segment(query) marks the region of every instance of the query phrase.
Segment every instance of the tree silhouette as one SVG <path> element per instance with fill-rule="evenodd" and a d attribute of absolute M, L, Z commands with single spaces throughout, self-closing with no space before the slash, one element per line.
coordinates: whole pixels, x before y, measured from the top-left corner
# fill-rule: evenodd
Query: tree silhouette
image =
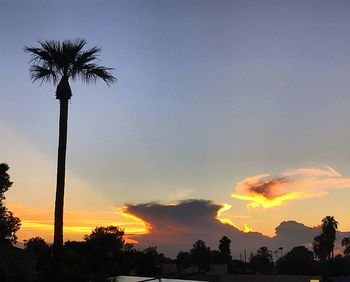
<path fill-rule="evenodd" d="M 177 265 L 180 270 L 183 270 L 187 268 L 191 265 L 191 256 L 189 252 L 180 251 L 177 255 L 176 262 L 177 260 Z"/>
<path fill-rule="evenodd" d="M 266 274 L 267 273 L 272 273 L 273 271 L 274 266 L 272 256 L 272 252 L 266 247 L 260 247 L 255 255 L 251 255 L 249 264 L 253 271 Z"/>
<path fill-rule="evenodd" d="M 115 226 L 109 226 L 105 227 L 96 227 L 92 232 L 90 235 L 85 235 L 84 238 L 85 242 L 89 245 L 94 246 L 107 246 L 110 251 L 112 251 L 116 252 L 120 251 L 123 246 L 125 241 L 123 237 L 124 237 L 124 231 Z"/>
<path fill-rule="evenodd" d="M 36 269 L 38 270 L 42 270 L 43 266 L 43 265 L 47 265 L 47 261 L 50 261 L 51 251 L 49 246 L 42 237 L 33 237 L 31 238 L 25 242 L 24 246 L 26 251 L 30 253 L 34 254 L 39 257 L 38 258 Z"/>
<path fill-rule="evenodd" d="M 33 237 L 28 240 L 24 243 L 25 250 L 36 253 L 40 254 L 49 250 L 49 246 L 48 245 L 43 238 L 36 236 L 38 237 Z"/>
<path fill-rule="evenodd" d="M 338 228 L 338 223 L 333 216 L 326 216 L 326 217 L 322 219 L 322 223 L 321 228 L 322 226 L 322 232 L 326 238 L 327 240 L 327 246 L 332 258 L 334 257 L 334 243 L 336 239 L 336 232 Z"/>
<path fill-rule="evenodd" d="M 9 168 L 8 164 L 4 163 L 0 163 L 0 203 L 2 203 L 5 198 L 4 193 L 12 186 L 13 182 L 10 181 L 10 177 L 7 171 L 9 170 Z"/>
<path fill-rule="evenodd" d="M 196 266 L 198 266 L 199 271 L 204 270 L 208 270 L 209 268 L 211 251 L 209 247 L 207 246 L 203 240 L 197 240 L 193 245 L 193 247 L 190 251 L 191 259 Z"/>
<path fill-rule="evenodd" d="M 232 260 L 231 252 L 230 247 L 231 240 L 228 237 L 224 236 L 220 239 L 219 244 L 219 249 L 221 258 L 223 263 L 230 264 L 230 263 Z"/>
<path fill-rule="evenodd" d="M 88 250 L 87 260 L 94 272 L 99 272 L 103 273 L 108 274 L 112 277 L 116 272 L 117 266 L 120 254 L 125 241 L 124 238 L 124 231 L 115 226 L 109 226 L 105 227 L 97 227 L 92 231 L 90 235 L 83 236 Z"/>
<path fill-rule="evenodd" d="M 326 260 L 328 255 L 327 244 L 325 236 L 322 233 L 314 238 L 313 245 L 313 250 L 315 254 L 316 257 L 321 261 L 322 261 Z"/>
<path fill-rule="evenodd" d="M 13 182 L 10 181 L 10 177 L 8 173 L 9 168 L 8 164 L 4 163 L 0 163 L 0 245 L 12 243 L 16 243 L 17 239 L 16 233 L 19 229 L 21 224 L 20 223 L 20 219 L 14 216 L 12 212 L 7 209 L 4 203 L 5 198 L 4 193 L 12 186 Z"/>
<path fill-rule="evenodd" d="M 303 246 L 295 247 L 283 257 L 281 257 L 277 260 L 276 265 L 277 272 L 283 274 L 295 274 L 304 275 L 313 273 L 314 263 L 314 259 L 313 252 L 309 250 Z"/>
<path fill-rule="evenodd" d="M 326 217 L 322 219 L 321 227 L 322 231 L 320 235 L 319 235 L 314 238 L 313 247 L 315 253 L 317 257 L 321 260 L 323 260 L 333 258 L 334 243 L 336 239 L 336 232 L 338 227 L 338 223 L 333 216 L 326 216 Z"/>
<path fill-rule="evenodd" d="M 344 248 L 344 255 L 346 256 L 350 256 L 350 237 L 344 237 L 341 242 L 341 244 Z"/>
<path fill-rule="evenodd" d="M 55 210 L 54 237 L 54 253 L 57 267 L 60 268 L 61 255 L 63 243 L 63 214 L 64 198 L 65 176 L 66 150 L 67 138 L 68 106 L 68 102 L 72 96 L 72 92 L 69 83 L 69 79 L 75 80 L 79 78 L 84 82 L 97 81 L 99 78 L 109 85 L 117 80 L 110 72 L 111 69 L 96 64 L 95 62 L 101 50 L 100 48 L 95 47 L 83 52 L 83 48 L 86 44 L 86 40 L 80 39 L 74 41 L 66 40 L 62 42 L 58 41 L 39 41 L 40 48 L 29 47 L 25 47 L 24 50 L 31 55 L 30 66 L 30 72 L 32 81 L 51 82 L 56 86 L 56 98 L 60 103 L 59 132 L 57 171 Z"/>

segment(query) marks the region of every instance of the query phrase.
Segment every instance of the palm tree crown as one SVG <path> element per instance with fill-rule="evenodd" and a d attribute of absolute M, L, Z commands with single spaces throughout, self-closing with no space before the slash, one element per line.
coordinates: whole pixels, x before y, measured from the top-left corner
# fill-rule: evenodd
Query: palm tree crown
<path fill-rule="evenodd" d="M 82 50 L 86 43 L 85 39 L 78 39 L 74 41 L 66 40 L 62 42 L 53 40 L 49 41 L 39 41 L 41 48 L 25 47 L 24 50 L 33 56 L 30 61 L 30 73 L 32 81 L 51 82 L 56 85 L 59 82 L 64 84 L 70 79 L 75 80 L 78 78 L 85 82 L 96 81 L 97 79 L 101 79 L 109 85 L 116 81 L 116 78 L 109 72 L 113 69 L 97 65 L 95 62 L 102 49 L 95 47 L 85 51 Z M 58 86 L 56 94 L 57 99 L 70 99 L 71 95 L 70 88 L 67 94 L 67 91 L 60 91 Z"/>
<path fill-rule="evenodd" d="M 323 230 L 327 230 L 328 229 L 333 230 L 337 230 L 338 226 L 339 223 L 335 220 L 334 216 L 326 216 L 326 217 L 322 219 L 322 224 L 321 226 Z"/>

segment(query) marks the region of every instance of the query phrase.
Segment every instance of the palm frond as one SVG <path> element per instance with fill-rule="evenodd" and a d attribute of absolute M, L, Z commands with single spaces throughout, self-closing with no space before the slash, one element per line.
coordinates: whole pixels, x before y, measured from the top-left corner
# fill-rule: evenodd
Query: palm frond
<path fill-rule="evenodd" d="M 64 60 L 63 71 L 64 75 L 68 76 L 71 75 L 71 70 L 73 67 L 74 63 L 81 52 L 82 48 L 86 45 L 86 41 L 82 39 L 78 39 L 74 41 L 66 40 L 62 42 L 61 49 L 63 55 L 64 53 Z"/>
<path fill-rule="evenodd" d="M 97 58 L 99 54 L 101 51 L 101 49 L 96 46 L 90 49 L 90 50 L 78 53 L 75 60 L 72 65 L 71 70 L 70 68 L 70 73 L 73 79 L 77 76 L 82 69 L 85 69 L 87 64 L 92 61 L 97 60 Z"/>
<path fill-rule="evenodd" d="M 40 65 L 44 68 L 49 69 L 53 71 L 59 71 L 56 66 L 55 61 L 51 54 L 45 50 L 44 50 L 40 48 L 35 48 L 25 47 L 24 50 L 31 55 L 31 60 L 28 62 L 34 65 Z"/>
<path fill-rule="evenodd" d="M 53 40 L 49 41 L 39 41 L 39 43 L 44 51 L 46 51 L 51 56 L 52 64 L 54 64 L 57 71 L 59 71 L 63 76 L 63 71 L 65 63 L 65 58 L 60 41 L 56 41 Z"/>
<path fill-rule="evenodd" d="M 48 62 L 52 60 L 52 58 L 50 54 L 46 51 L 40 48 L 24 47 L 25 52 L 29 53 L 31 56 L 31 60 L 29 61 L 30 63 L 34 62 L 40 62 L 44 61 Z"/>
<path fill-rule="evenodd" d="M 84 39 L 77 39 L 73 41 L 69 40 L 64 40 L 62 44 L 62 49 L 63 53 L 67 53 L 78 54 L 86 44 L 86 40 Z"/>
<path fill-rule="evenodd" d="M 102 79 L 109 87 L 112 83 L 117 82 L 117 79 L 112 75 L 110 71 L 114 69 L 95 65 L 96 64 L 88 64 L 80 73 L 80 75 L 83 81 L 87 83 L 92 80 L 96 82 L 97 80 L 98 79 Z"/>
<path fill-rule="evenodd" d="M 38 65 L 32 65 L 30 68 L 30 76 L 33 82 L 37 81 L 38 80 L 42 82 L 53 82 L 55 85 L 58 81 L 58 78 L 56 72 L 52 70 L 48 69 Z"/>

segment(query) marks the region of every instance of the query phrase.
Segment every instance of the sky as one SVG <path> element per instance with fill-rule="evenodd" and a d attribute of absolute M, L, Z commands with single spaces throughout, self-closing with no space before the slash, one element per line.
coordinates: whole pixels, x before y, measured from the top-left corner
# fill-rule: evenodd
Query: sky
<path fill-rule="evenodd" d="M 348 201 L 350 194 L 350 133 L 348 129 L 350 118 L 350 35 L 349 1 L 308 0 L 260 1 L 247 0 L 213 1 L 202 0 L 52 1 L 0 0 L 0 98 L 0 162 L 8 162 L 14 184 L 6 194 L 8 207 L 22 220 L 19 241 L 40 235 L 51 241 L 57 150 L 59 105 L 54 95 L 55 85 L 32 83 L 29 76 L 29 56 L 23 52 L 23 46 L 38 46 L 38 41 L 85 38 L 90 48 L 97 45 L 102 48 L 100 64 L 113 68 L 119 82 L 109 87 L 103 83 L 85 85 L 81 82 L 73 82 L 69 114 L 65 208 L 65 239 L 80 240 L 95 227 L 113 224 L 125 229 L 127 236 L 140 242 L 155 232 L 156 216 L 151 217 L 132 207 L 177 206 L 172 212 L 186 217 L 186 210 L 179 211 L 188 200 L 210 201 L 208 213 L 218 222 L 242 231 L 254 231 L 270 237 L 277 237 L 276 229 L 283 221 L 295 221 L 309 227 L 317 226 L 325 215 L 333 215 L 339 222 L 339 230 L 350 231 Z"/>

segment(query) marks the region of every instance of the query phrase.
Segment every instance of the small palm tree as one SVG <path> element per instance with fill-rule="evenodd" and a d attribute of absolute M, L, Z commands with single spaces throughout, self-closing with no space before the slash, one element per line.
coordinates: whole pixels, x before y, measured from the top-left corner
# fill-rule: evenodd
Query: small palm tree
<path fill-rule="evenodd" d="M 68 103 L 72 95 L 69 80 L 75 80 L 79 78 L 84 82 L 97 81 L 99 78 L 109 85 L 116 82 L 116 78 L 110 73 L 112 69 L 97 65 L 95 62 L 101 50 L 97 46 L 83 52 L 83 48 L 86 44 L 85 39 L 79 39 L 74 41 L 66 40 L 62 42 L 58 41 L 39 41 L 40 48 L 29 47 L 25 47 L 24 50 L 31 55 L 30 66 L 30 73 L 32 81 L 51 82 L 56 86 L 56 98 L 60 103 L 59 132 L 58 157 L 57 166 L 57 176 L 55 210 L 54 237 L 54 255 L 60 260 L 62 245 L 63 247 L 63 215 L 64 197 L 65 175 L 66 149 L 67 137 Z"/>

